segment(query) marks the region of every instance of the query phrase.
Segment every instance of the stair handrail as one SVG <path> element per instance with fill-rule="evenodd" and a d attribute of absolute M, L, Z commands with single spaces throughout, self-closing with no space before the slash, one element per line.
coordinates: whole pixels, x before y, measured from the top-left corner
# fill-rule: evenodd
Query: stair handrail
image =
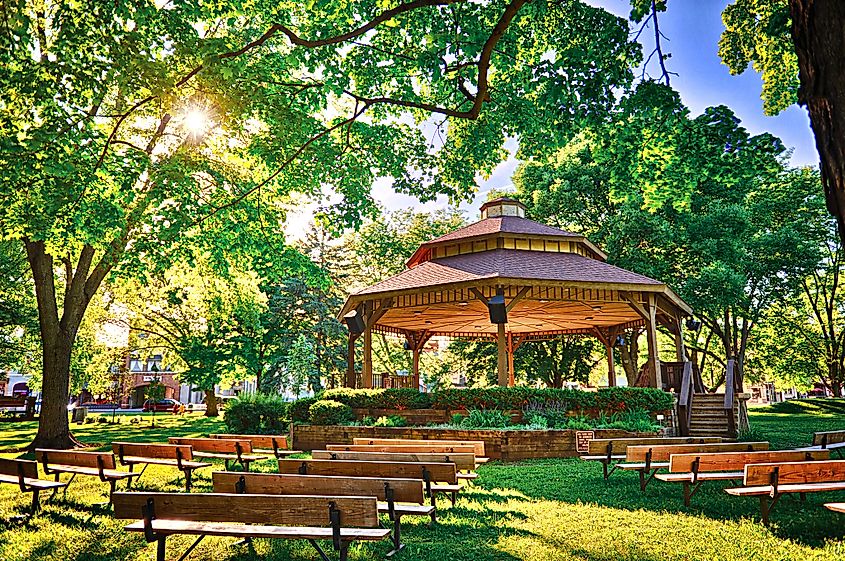
<path fill-rule="evenodd" d="M 735 359 L 729 359 L 726 366 L 725 387 L 724 407 L 728 422 L 728 430 L 730 437 L 735 438 L 737 434 L 736 418 L 734 414 L 735 390 Z"/>
<path fill-rule="evenodd" d="M 693 364 L 689 361 L 685 361 L 684 364 L 680 391 L 678 399 L 679 432 L 681 436 L 689 436 L 690 432 L 692 408 L 692 402 L 694 394 L 693 373 Z"/>

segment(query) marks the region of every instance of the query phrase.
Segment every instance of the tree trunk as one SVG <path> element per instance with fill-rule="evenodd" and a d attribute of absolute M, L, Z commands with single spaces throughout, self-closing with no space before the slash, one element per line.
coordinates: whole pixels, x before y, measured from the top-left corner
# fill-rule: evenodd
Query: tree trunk
<path fill-rule="evenodd" d="M 840 237 L 845 243 L 845 67 L 841 64 L 845 56 L 845 3 L 840 0 L 789 0 L 792 23 L 792 36 L 798 60 L 800 85 L 799 94 L 799 103 L 807 107 L 821 163 L 821 173 L 828 209 L 837 219 Z"/>
<path fill-rule="evenodd" d="M 57 337 L 43 340 L 43 363 L 42 402 L 37 433 L 29 449 L 44 448 L 66 449 L 81 445 L 70 433 L 68 416 L 69 384 L 70 379 L 69 372 L 73 342 L 61 332 Z"/>
<path fill-rule="evenodd" d="M 211 390 L 205 390 L 206 404 L 207 406 L 205 416 L 208 417 L 215 417 L 219 416 L 219 413 L 217 399 L 213 389 Z"/>

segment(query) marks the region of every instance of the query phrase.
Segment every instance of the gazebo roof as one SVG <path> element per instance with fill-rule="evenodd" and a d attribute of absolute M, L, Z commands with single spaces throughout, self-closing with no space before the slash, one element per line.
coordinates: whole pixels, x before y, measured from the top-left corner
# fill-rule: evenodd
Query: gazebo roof
<path fill-rule="evenodd" d="M 508 301 L 508 331 L 522 336 L 545 337 L 566 333 L 596 334 L 597 330 L 611 331 L 645 323 L 649 312 L 656 321 L 677 329 L 681 317 L 691 315 L 691 309 L 665 283 L 607 263 L 605 254 L 584 236 L 538 223 L 524 217 L 525 207 L 514 199 L 502 198 L 483 204 L 480 221 L 422 244 L 408 261 L 405 271 L 350 295 L 341 312 L 342 316 L 358 308 L 366 320 L 368 329 L 408 336 L 419 334 L 488 338 L 495 336 L 497 326 L 487 319 L 487 299 L 500 292 Z"/>

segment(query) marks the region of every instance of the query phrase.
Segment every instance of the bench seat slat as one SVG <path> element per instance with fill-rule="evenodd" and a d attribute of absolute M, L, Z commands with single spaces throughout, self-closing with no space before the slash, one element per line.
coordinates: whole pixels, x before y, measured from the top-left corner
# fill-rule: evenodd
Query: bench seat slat
<path fill-rule="evenodd" d="M 587 455 L 578 457 L 582 460 L 589 461 L 603 461 L 607 460 L 607 455 Z M 626 455 L 611 455 L 609 460 L 622 460 L 626 459 Z"/>
<path fill-rule="evenodd" d="M 836 491 L 845 490 L 845 482 L 823 482 L 821 483 L 781 484 L 777 488 L 778 494 L 789 493 L 817 492 Z M 772 491 L 772 486 L 768 485 L 764 486 L 744 487 L 730 488 L 724 490 L 733 496 L 749 496 L 770 495 Z"/>
<path fill-rule="evenodd" d="M 458 492 L 462 490 L 462 486 L 455 484 L 432 484 L 431 487 L 432 492 Z"/>
<path fill-rule="evenodd" d="M 417 515 L 428 516 L 437 509 L 434 506 L 428 505 L 404 504 L 394 504 L 394 511 L 399 514 L 404 515 Z M 389 505 L 385 502 L 378 502 L 378 508 L 380 513 L 389 513 Z"/>
<path fill-rule="evenodd" d="M 204 452 L 194 451 L 192 455 L 196 458 L 209 458 L 218 459 L 237 460 L 238 458 L 237 454 L 210 452 Z M 269 456 L 253 454 L 242 454 L 241 459 L 248 461 L 257 461 L 267 459 Z"/>
<path fill-rule="evenodd" d="M 698 481 L 729 480 L 737 479 L 740 480 L 744 477 L 744 472 L 740 471 L 738 472 L 700 472 L 698 475 Z M 692 482 L 694 475 L 693 473 L 658 473 L 655 477 L 660 480 L 667 482 Z"/>
<path fill-rule="evenodd" d="M 178 463 L 176 459 L 164 458 L 156 458 L 133 456 L 125 456 L 122 461 L 126 464 L 148 464 L 172 466 L 177 467 Z M 202 462 L 183 460 L 182 465 L 193 469 L 213 466 L 213 464 L 206 462 Z"/>
<path fill-rule="evenodd" d="M 824 506 L 828 509 L 832 511 L 838 512 L 845 513 L 845 503 L 826 503 Z"/>
<path fill-rule="evenodd" d="M 625 470 L 642 470 L 646 469 L 646 463 L 642 462 L 638 463 L 623 463 L 617 464 L 617 468 Z M 651 469 L 668 469 L 669 465 L 669 462 L 651 462 L 649 465 Z"/>
<path fill-rule="evenodd" d="M 62 482 L 49 481 L 38 479 L 25 478 L 24 483 L 30 487 L 40 489 L 47 489 L 60 488 L 66 486 L 66 484 Z M 0 483 L 19 484 L 19 477 L 15 476 L 0 474 Z"/>
<path fill-rule="evenodd" d="M 55 464 L 50 464 L 50 470 L 56 472 L 82 475 L 99 476 L 101 472 L 96 468 L 78 466 Z M 108 469 L 103 469 L 103 475 L 108 479 L 117 479 L 117 480 L 136 477 L 140 474 L 137 473 L 125 472 L 123 471 Z"/>
<path fill-rule="evenodd" d="M 219 522 L 202 522 L 154 519 L 152 523 L 152 529 L 157 533 L 164 535 L 174 535 L 174 534 L 283 539 L 331 539 L 333 531 L 331 527 L 306 527 L 247 525 L 242 524 Z M 341 539 L 345 541 L 381 541 L 391 534 L 389 529 L 377 528 L 349 528 L 341 527 L 340 532 Z M 126 531 L 139 532 L 144 532 L 144 522 L 140 520 L 125 526 Z"/>

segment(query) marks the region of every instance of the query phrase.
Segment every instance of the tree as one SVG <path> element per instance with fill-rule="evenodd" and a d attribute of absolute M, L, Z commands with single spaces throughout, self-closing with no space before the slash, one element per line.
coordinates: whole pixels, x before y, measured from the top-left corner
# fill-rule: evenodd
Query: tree
<path fill-rule="evenodd" d="M 591 371 L 596 364 L 593 355 L 598 347 L 597 342 L 592 338 L 573 336 L 559 336 L 549 340 L 526 342 L 518 347 L 514 354 L 514 366 L 516 377 L 521 381 L 539 383 L 552 388 L 562 388 L 566 381 L 587 383 Z M 448 349 L 449 359 L 454 370 L 466 374 L 468 385 L 496 385 L 496 344 L 491 342 L 458 340 L 453 342 Z"/>
<path fill-rule="evenodd" d="M 257 329 L 255 325 L 243 323 L 248 321 L 257 322 L 260 312 L 245 314 L 242 310 L 260 308 L 265 305 L 256 274 L 238 271 L 232 266 L 225 277 L 214 274 L 213 268 L 202 256 L 198 256 L 193 267 L 174 266 L 164 273 L 150 276 L 144 283 L 130 282 L 114 287 L 115 295 L 129 310 L 126 324 L 129 329 L 149 335 L 145 341 L 149 348 L 159 348 L 173 356 L 176 367 L 181 367 L 179 379 L 205 393 L 208 416 L 218 416 L 215 388 L 226 377 L 237 377 L 239 371 L 237 367 L 244 331 Z"/>
<path fill-rule="evenodd" d="M 801 282 L 801 291 L 793 297 L 775 306 L 764 315 L 763 322 L 766 332 L 756 341 L 752 341 L 754 354 L 758 356 L 755 365 L 763 374 L 806 389 L 811 388 L 813 382 L 818 381 L 831 390 L 834 396 L 841 397 L 845 386 L 845 299 L 840 286 L 843 269 L 843 248 L 837 235 L 835 221 L 830 220 L 827 229 L 821 230 L 826 236 L 818 242 L 825 249 L 823 258 Z"/>
<path fill-rule="evenodd" d="M 528 203 L 530 214 L 542 220 L 546 215 L 565 222 L 582 215 L 594 219 L 595 239 L 606 249 L 611 262 L 668 283 L 694 308 L 706 327 L 701 337 L 688 333 L 688 346 L 700 353 L 703 371 L 707 360 L 715 361 L 714 389 L 725 381 L 722 368 L 729 357 L 743 364 L 752 330 L 766 309 L 796 293 L 804 276 L 819 262 L 818 232 L 824 223 L 823 205 L 817 193 L 817 177 L 807 170 L 788 170 L 782 158 L 784 149 L 779 140 L 767 134 L 750 136 L 726 107 L 707 108 L 701 116 L 691 117 L 673 90 L 646 81 L 620 102 L 618 113 L 608 125 L 588 134 L 582 144 L 561 152 L 558 160 L 529 164 L 515 180 L 518 196 Z M 565 208 L 578 209 L 567 217 Z M 602 210 L 603 199 L 610 203 Z"/>
<path fill-rule="evenodd" d="M 842 33 L 845 23 L 845 4 L 836 0 L 737 0 L 722 12 L 726 29 L 719 43 L 719 53 L 734 75 L 742 73 L 750 66 L 762 73 L 764 108 L 767 114 L 776 114 L 796 102 L 807 108 L 820 159 L 821 178 L 828 210 L 837 219 L 840 238 L 845 242 L 845 90 L 842 86 L 845 76 L 840 62 L 845 56 L 845 38 Z"/>
<path fill-rule="evenodd" d="M 250 253 L 265 267 L 267 254 L 284 255 L 285 248 L 271 235 L 279 228 L 280 201 L 293 192 L 316 196 L 329 189 L 339 201 L 323 213 L 333 227 L 351 224 L 372 213 L 371 185 L 376 177 L 391 178 L 394 189 L 429 201 L 442 192 L 458 200 L 473 191 L 476 172 L 489 173 L 506 155 L 505 138 L 518 137 L 525 153 L 543 151 L 552 139 L 563 140 L 584 123 L 601 118 L 617 90 L 630 82 L 640 54 L 623 20 L 574 0 L 555 1 L 501 0 L 481 3 L 457 0 L 411 0 L 387 5 L 381 0 L 353 2 L 257 2 L 243 9 L 241 3 L 174 0 L 164 9 L 154 2 L 77 3 L 18 0 L 3 5 L 0 60 L 3 71 L 0 104 L 0 201 L 5 211 L 0 221 L 4 236 L 25 246 L 36 294 L 43 356 L 43 408 L 33 446 L 64 448 L 73 445 L 66 417 L 70 358 L 81 321 L 104 280 L 114 272 L 143 276 L 145 268 L 166 268 L 183 257 L 179 242 L 186 234 L 216 255 Z M 430 119 L 443 142 L 435 148 L 416 124 Z"/>

